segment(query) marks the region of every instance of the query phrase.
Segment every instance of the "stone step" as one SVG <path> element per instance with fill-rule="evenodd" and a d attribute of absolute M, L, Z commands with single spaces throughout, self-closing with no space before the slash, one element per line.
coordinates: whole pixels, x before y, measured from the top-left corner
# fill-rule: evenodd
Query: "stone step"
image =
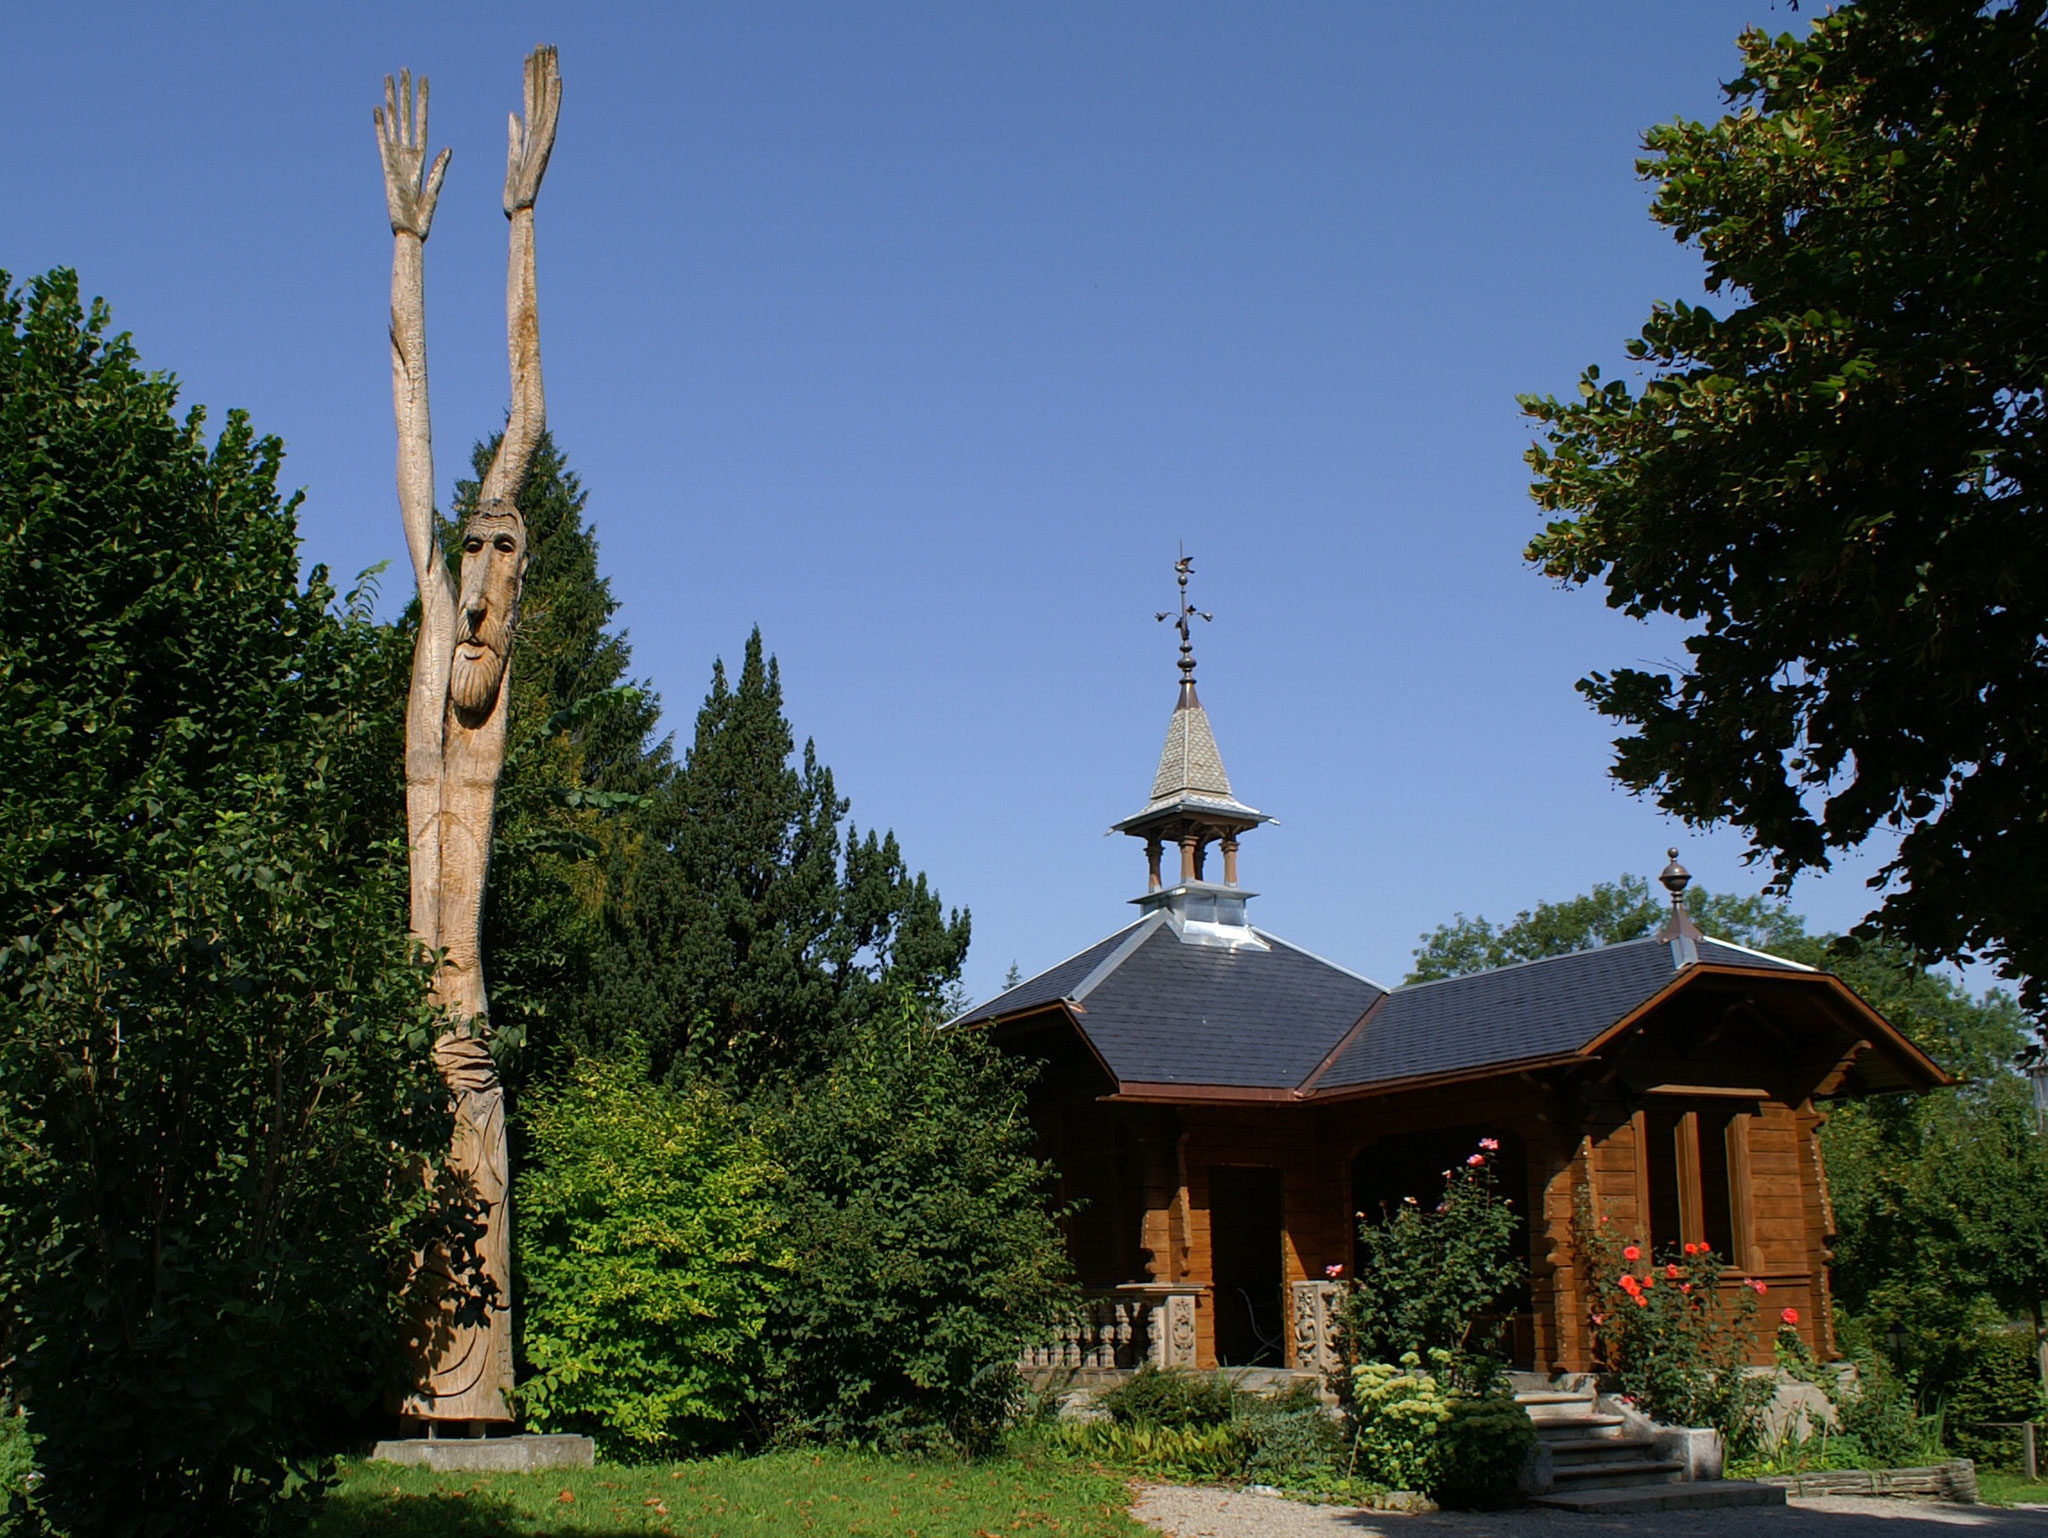
<path fill-rule="evenodd" d="M 1656 1444 L 1654 1439 L 1646 1437 L 1611 1436 L 1545 1441 L 1557 1468 L 1572 1467 L 1593 1463 L 1654 1458 Z"/>
<path fill-rule="evenodd" d="M 1567 1464 L 1553 1468 L 1553 1490 L 1568 1486 L 1576 1490 L 1604 1487 L 1632 1486 L 1647 1483 L 1661 1483 L 1682 1478 L 1686 1467 L 1682 1461 L 1639 1458 Z"/>
<path fill-rule="evenodd" d="M 1562 1490 L 1531 1498 L 1535 1505 L 1578 1512 L 1620 1515 L 1666 1511 L 1701 1510 L 1729 1507 L 1784 1505 L 1786 1492 L 1780 1488 L 1748 1481 L 1716 1480 L 1669 1484 Z"/>
<path fill-rule="evenodd" d="M 1590 1405 L 1596 1397 L 1591 1391 L 1574 1392 L 1570 1391 L 1540 1390 L 1518 1392 L 1515 1397 L 1517 1402 L 1525 1407 L 1560 1405 Z"/>
<path fill-rule="evenodd" d="M 1546 1441 L 1592 1435 L 1617 1434 L 1627 1424 L 1625 1418 L 1617 1414 L 1590 1414 L 1581 1416 L 1538 1418 L 1534 1421 L 1540 1437 Z"/>

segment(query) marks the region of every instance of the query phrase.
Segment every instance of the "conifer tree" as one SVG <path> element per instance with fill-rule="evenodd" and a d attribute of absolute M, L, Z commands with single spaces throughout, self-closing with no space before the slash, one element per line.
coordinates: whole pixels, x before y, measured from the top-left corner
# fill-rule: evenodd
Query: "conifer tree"
<path fill-rule="evenodd" d="M 658 1074 L 675 1080 L 704 1071 L 743 1085 L 794 1082 L 823 1063 L 834 1031 L 909 992 L 935 1000 L 957 979 L 970 936 L 967 915 L 945 911 L 923 875 L 909 870 L 894 835 L 839 828 L 849 808 L 808 740 L 799 756 L 783 708 L 779 669 L 754 630 L 735 685 L 719 660 L 684 767 L 654 795 L 622 933 L 596 1000 L 603 1035 L 643 1040 Z"/>

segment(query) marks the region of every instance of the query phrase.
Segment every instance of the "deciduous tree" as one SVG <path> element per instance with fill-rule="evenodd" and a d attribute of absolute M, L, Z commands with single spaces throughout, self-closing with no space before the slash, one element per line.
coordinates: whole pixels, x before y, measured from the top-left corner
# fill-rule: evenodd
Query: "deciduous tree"
<path fill-rule="evenodd" d="M 1547 437 L 1530 455 L 1537 503 L 1555 517 L 1528 552 L 1547 574 L 1571 583 L 1605 582 L 1608 604 L 1632 615 L 1671 614 L 1692 627 L 1683 667 L 1594 673 L 1579 687 L 1629 733 L 1617 741 L 1616 778 L 1690 822 L 1739 825 L 1779 886 L 1840 851 L 1897 833 L 1872 926 L 1928 958 L 1990 957 L 2038 1015 L 2048 999 L 2048 543 L 2041 536 L 2048 471 L 2048 39 L 2044 1 L 1864 0 L 1817 17 L 1805 37 L 1745 33 L 1725 117 L 1651 129 L 1641 170 L 1656 186 L 1652 217 L 1700 251 L 1719 307 L 1659 302 L 1630 349 L 1641 383 L 1585 372 L 1576 399 L 1524 398 Z"/>
<path fill-rule="evenodd" d="M 0 277 L 0 741 L 0 1192 L 0 1353 L 40 1442 L 40 1501 L 55 1528 L 77 1537 L 276 1531 L 304 1512 L 278 1502 L 320 1488 L 345 1425 L 397 1382 L 405 1319 L 396 1290 L 430 1215 L 419 1173 L 448 1147 L 447 1100 L 432 1065 L 428 975 L 406 941 L 398 759 L 403 652 L 361 602 L 339 611 L 321 570 L 300 581 L 294 507 L 275 487 L 283 449 L 236 412 L 209 447 L 199 410 L 177 419 L 173 378 L 144 370 L 103 306 L 81 307 L 72 275 L 60 271 L 13 292 Z"/>

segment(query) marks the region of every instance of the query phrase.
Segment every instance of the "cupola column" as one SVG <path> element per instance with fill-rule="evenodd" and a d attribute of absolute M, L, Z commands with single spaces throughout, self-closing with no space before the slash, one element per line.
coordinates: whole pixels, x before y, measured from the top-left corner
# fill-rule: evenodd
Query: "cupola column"
<path fill-rule="evenodd" d="M 1146 847 L 1149 875 L 1149 891 L 1159 891 L 1163 885 L 1161 869 L 1162 853 L 1162 841 L 1156 832 L 1147 837 Z"/>
<path fill-rule="evenodd" d="M 1221 841 L 1224 864 L 1224 884 L 1234 887 L 1238 885 L 1237 866 L 1236 861 L 1238 845 L 1237 835 L 1233 832 L 1225 834 Z"/>
<path fill-rule="evenodd" d="M 1199 857 L 1200 845 L 1199 836 L 1192 828 L 1183 829 L 1179 839 L 1181 855 L 1181 880 L 1185 882 L 1199 879 L 1200 862 Z"/>

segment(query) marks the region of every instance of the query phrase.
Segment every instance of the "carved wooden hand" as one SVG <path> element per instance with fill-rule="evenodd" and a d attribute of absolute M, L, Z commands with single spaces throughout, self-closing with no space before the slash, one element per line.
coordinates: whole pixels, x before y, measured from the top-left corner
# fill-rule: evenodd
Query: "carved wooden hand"
<path fill-rule="evenodd" d="M 508 217 L 534 206 L 555 139 L 561 96 L 561 84 L 555 47 L 542 44 L 526 58 L 524 73 L 525 117 L 511 113 L 508 122 L 508 159 L 503 207 Z"/>
<path fill-rule="evenodd" d="M 384 167 L 388 209 L 392 232 L 411 234 L 423 241 L 427 238 L 451 151 L 443 148 L 422 181 L 427 142 L 428 80 L 421 76 L 415 96 L 409 70 L 403 70 L 396 85 L 388 75 L 385 80 L 385 105 L 373 111 Z"/>

